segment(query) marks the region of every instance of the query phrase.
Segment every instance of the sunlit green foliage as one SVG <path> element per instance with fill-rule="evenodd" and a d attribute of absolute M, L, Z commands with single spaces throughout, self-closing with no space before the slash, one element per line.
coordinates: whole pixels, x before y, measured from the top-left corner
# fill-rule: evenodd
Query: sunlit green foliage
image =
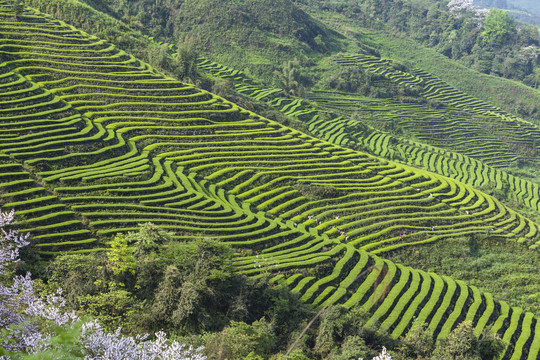
<path fill-rule="evenodd" d="M 500 46 L 515 30 L 515 24 L 506 11 L 495 9 L 491 9 L 487 17 L 484 22 L 484 29 L 479 38 L 480 42 L 485 46 Z"/>

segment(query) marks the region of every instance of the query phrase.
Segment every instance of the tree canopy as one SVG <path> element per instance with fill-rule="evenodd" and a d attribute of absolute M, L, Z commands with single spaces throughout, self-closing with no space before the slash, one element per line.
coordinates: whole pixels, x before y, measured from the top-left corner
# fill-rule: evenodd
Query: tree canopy
<path fill-rule="evenodd" d="M 515 24 L 506 11 L 497 9 L 491 9 L 487 17 L 484 22 L 484 31 L 480 35 L 480 40 L 483 45 L 490 45 L 494 46 L 501 45 L 511 34 L 515 29 Z"/>

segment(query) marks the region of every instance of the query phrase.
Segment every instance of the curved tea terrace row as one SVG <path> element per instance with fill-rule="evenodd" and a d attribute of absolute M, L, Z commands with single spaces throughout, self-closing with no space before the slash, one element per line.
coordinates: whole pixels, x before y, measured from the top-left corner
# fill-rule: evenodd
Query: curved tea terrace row
<path fill-rule="evenodd" d="M 536 183 L 516 177 L 502 170 L 488 166 L 475 159 L 458 152 L 452 152 L 424 144 L 420 144 L 379 131 L 366 130 L 365 121 L 353 120 L 349 118 L 336 118 L 325 122 L 327 128 L 332 123 L 335 129 L 347 129 L 348 134 L 355 138 L 357 143 L 368 149 L 374 154 L 405 163 L 411 165 L 419 166 L 431 171 L 451 177 L 476 187 L 491 186 L 507 192 L 511 191 L 513 196 L 523 204 L 537 212 L 540 208 L 540 192 Z M 355 112 L 361 116 L 372 117 L 378 121 L 385 121 L 385 115 L 380 112 L 374 112 L 373 107 L 370 103 L 365 111 L 360 104 L 363 100 L 359 97 L 349 94 L 343 95 L 335 93 L 322 92 L 312 97 L 319 104 L 326 102 L 323 107 L 327 104 L 331 104 L 330 109 L 334 107 L 354 99 L 356 108 Z M 317 125 L 317 120 L 306 120 L 311 129 Z M 484 144 L 477 139 L 476 146 L 480 148 L 485 148 Z M 408 118 L 414 118 L 414 113 L 404 113 Z M 440 133 L 448 134 L 448 128 Z M 396 104 L 392 104 L 392 108 L 400 107 Z M 370 98 L 371 103 L 375 102 Z M 385 108 L 385 105 L 378 108 Z"/>
<path fill-rule="evenodd" d="M 68 249 L 73 252 L 82 252 L 100 250 L 96 246 L 98 240 L 84 224 L 80 216 L 62 202 L 57 195 L 49 191 L 33 178 L 25 168 L 4 153 L 0 153 L 0 204 L 3 209 L 15 209 L 19 228 L 23 232 L 30 232 L 37 249 L 47 253 L 52 242 L 57 249 Z"/>
<path fill-rule="evenodd" d="M 361 66 L 372 73 L 380 75 L 400 85 L 418 89 L 425 98 L 438 101 L 455 108 L 480 115 L 480 118 L 471 118 L 472 122 L 457 118 L 446 121 L 447 125 L 428 122 L 426 127 L 432 127 L 436 133 L 442 125 L 442 130 L 454 121 L 458 123 L 454 129 L 463 134 L 460 138 L 467 141 L 467 132 L 478 133 L 479 136 L 484 137 L 492 133 L 491 138 L 495 137 L 500 140 L 499 144 L 505 143 L 515 148 L 526 146 L 536 155 L 540 149 L 540 131 L 537 126 L 529 122 L 511 115 L 482 101 L 465 94 L 450 86 L 434 76 L 422 70 L 415 69 L 409 73 L 395 69 L 391 61 L 368 55 L 357 54 L 345 56 L 337 60 L 340 64 L 352 66 Z M 488 159 L 489 152 L 483 155 L 487 159 L 478 159 L 492 164 Z M 538 158 L 533 155 L 532 161 L 538 164 Z M 497 154 L 493 159 L 497 159 L 501 154 Z M 480 128 L 473 123 L 479 123 Z M 495 162 L 491 165 L 499 165 Z M 465 152 L 466 155 L 473 155 Z"/>
<path fill-rule="evenodd" d="M 1 154 L 15 165 L 24 167 L 40 186 L 56 196 L 96 238 L 104 239 L 118 232 L 137 229 L 142 222 L 151 221 L 175 232 L 177 239 L 187 240 L 207 235 L 253 251 L 255 255 L 236 258 L 237 269 L 255 277 L 267 271 L 302 295 L 303 300 L 317 304 L 342 303 L 347 307 L 364 306 L 372 313 L 372 323 L 381 323 L 396 336 L 407 333 L 414 316 L 424 319 L 436 337 L 444 337 L 459 321 L 469 317 L 479 331 L 494 323 L 498 332 L 515 345 L 508 348 L 505 358 L 533 359 L 537 354 L 537 320 L 512 308 L 451 279 L 396 265 L 373 254 L 409 244 L 489 231 L 494 235 L 533 242 L 539 227 L 479 191 L 444 177 L 388 162 L 308 136 L 246 111 L 216 96 L 161 75 L 146 64 L 60 22 L 48 20 L 37 13 L 27 16 L 23 22 L 11 21 L 10 5 L 0 2 L 1 38 L 27 41 L 32 51 L 12 51 L 0 65 L 2 141 Z M 57 249 L 50 241 L 49 251 L 65 250 L 60 241 Z M 79 53 L 84 44 L 96 52 Z M 26 221 L 37 218 L 39 214 L 29 214 Z"/>
<path fill-rule="evenodd" d="M 359 146 L 373 154 L 418 167 L 447 176 L 475 187 L 489 186 L 502 191 L 511 192 L 515 200 L 536 211 L 540 210 L 540 192 L 538 184 L 514 176 L 504 171 L 462 154 L 396 137 L 369 126 L 369 121 L 353 119 L 351 112 L 381 121 L 391 121 L 386 113 L 395 112 L 398 104 L 388 105 L 389 101 L 378 99 L 368 99 L 352 94 L 325 92 L 320 91 L 310 95 L 310 99 L 314 100 L 325 110 L 323 114 L 306 101 L 289 97 L 275 97 L 279 89 L 268 89 L 255 85 L 250 81 L 249 85 L 242 82 L 234 84 L 237 91 L 247 96 L 266 101 L 288 115 L 296 117 L 306 123 L 310 132 L 320 138 L 335 144 L 354 148 Z M 214 75 L 233 72 L 230 68 L 205 60 L 201 60 L 202 67 Z M 400 117 L 419 118 L 417 112 L 411 113 L 405 108 L 412 105 L 399 105 L 398 112 Z M 517 156 L 497 153 L 508 161 L 515 160 Z M 440 116 L 442 111 L 422 108 L 423 114 L 433 112 Z M 448 128 L 443 133 L 448 134 Z M 219 72 L 212 71 L 219 68 Z M 349 111 L 343 112 L 343 108 Z"/>
<path fill-rule="evenodd" d="M 465 117 L 462 111 L 456 111 L 449 107 L 445 107 L 438 109 L 430 109 L 426 105 L 416 104 L 403 104 L 386 100 L 382 100 L 378 102 L 350 93 L 344 93 L 324 91 L 317 91 L 309 96 L 310 100 L 317 102 L 321 109 L 331 111 L 349 118 L 354 115 L 365 123 L 379 129 L 406 132 L 408 137 L 413 137 L 421 142 L 452 151 L 456 151 L 495 167 L 504 167 L 519 161 L 536 161 L 534 156 L 533 142 L 527 133 L 516 131 L 515 123 L 501 122 L 495 117 L 486 117 L 471 113 Z M 497 131 L 493 130 L 496 126 L 500 127 Z"/>

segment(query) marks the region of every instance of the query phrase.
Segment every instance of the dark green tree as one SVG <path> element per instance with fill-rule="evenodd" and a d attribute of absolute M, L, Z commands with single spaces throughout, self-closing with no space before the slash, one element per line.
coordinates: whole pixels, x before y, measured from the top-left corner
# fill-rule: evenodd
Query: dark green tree
<path fill-rule="evenodd" d="M 195 39 L 192 35 L 186 35 L 181 37 L 177 44 L 178 48 L 177 58 L 180 67 L 179 72 L 179 77 L 183 79 L 189 80 L 191 83 L 196 78 L 197 72 L 197 63 L 199 55 Z"/>
<path fill-rule="evenodd" d="M 149 271 L 143 284 L 152 285 L 151 278 L 157 285 L 153 291 L 155 295 L 152 302 L 150 315 L 147 319 L 148 326 L 156 330 L 160 328 L 175 328 L 181 334 L 185 335 L 203 330 L 216 330 L 228 323 L 223 314 L 229 310 L 233 297 L 235 280 L 230 262 L 234 252 L 229 246 L 212 240 L 204 239 L 185 243 L 171 243 L 166 250 L 161 253 L 159 261 L 167 265 L 162 276 L 157 272 L 153 277 Z M 144 293 L 151 294 L 150 286 Z"/>
<path fill-rule="evenodd" d="M 15 14 L 16 19 L 19 20 L 20 20 L 24 10 L 25 5 L 24 4 L 24 0 L 14 0 L 13 5 L 13 10 Z"/>
<path fill-rule="evenodd" d="M 369 350 L 363 343 L 370 338 L 371 330 L 366 328 L 365 325 L 368 317 L 365 311 L 361 308 L 347 309 L 342 306 L 330 306 L 320 316 L 320 324 L 317 331 L 314 350 L 323 357 L 335 357 L 339 354 L 344 355 L 350 353 L 351 349 L 356 349 L 363 353 Z M 353 337 L 355 338 L 347 342 L 346 340 Z"/>
<path fill-rule="evenodd" d="M 464 321 L 457 328 L 452 331 L 448 337 L 440 341 L 436 347 L 433 356 L 433 360 L 481 360 L 478 354 L 478 340 L 474 333 L 474 329 L 470 321 Z"/>
<path fill-rule="evenodd" d="M 536 67 L 534 70 L 534 80 L 535 86 L 537 89 L 540 88 L 540 67 Z"/>
<path fill-rule="evenodd" d="M 427 330 L 426 325 L 418 321 L 414 321 L 412 326 L 410 330 L 407 334 L 403 342 L 403 344 L 400 350 L 409 357 L 414 358 L 420 357 L 423 358 L 428 358 L 432 353 L 434 348 L 433 339 L 433 334 Z"/>
<path fill-rule="evenodd" d="M 341 346 L 338 352 L 331 355 L 330 357 L 335 360 L 347 360 L 356 359 L 360 358 L 365 359 L 371 358 L 371 352 L 364 339 L 359 336 L 355 335 L 346 337 Z"/>
<path fill-rule="evenodd" d="M 283 68 L 279 71 L 274 71 L 274 75 L 276 75 L 282 88 L 283 92 L 287 95 L 300 95 L 301 91 L 300 85 L 298 81 L 298 74 L 297 67 L 299 66 L 299 62 L 296 59 L 292 61 L 290 60 L 283 63 Z"/>
<path fill-rule="evenodd" d="M 152 317 L 152 321 L 158 324 L 164 324 L 169 322 L 171 315 L 178 305 L 178 298 L 181 286 L 180 277 L 180 273 L 177 267 L 173 265 L 169 265 L 166 269 L 162 280 L 159 284 L 157 289 L 156 289 L 154 301 L 151 309 Z"/>
<path fill-rule="evenodd" d="M 47 266 L 46 273 L 48 280 L 48 288 L 52 291 L 57 288 L 62 288 L 67 304 L 70 308 L 76 308 L 79 304 L 78 297 L 90 294 L 97 294 L 99 289 L 95 282 L 103 273 L 103 269 L 100 269 L 103 261 L 103 256 L 99 256 L 84 254 L 68 254 L 58 256 Z"/>
<path fill-rule="evenodd" d="M 125 236 L 126 242 L 133 256 L 133 264 L 135 272 L 135 292 L 141 299 L 149 300 L 153 297 L 156 287 L 163 273 L 164 266 L 159 259 L 159 254 L 164 245 L 172 241 L 172 233 L 166 231 L 151 223 L 142 224 L 138 232 L 130 232 Z"/>
<path fill-rule="evenodd" d="M 486 327 L 483 331 L 478 343 L 478 352 L 482 360 L 483 359 L 499 359 L 506 347 L 505 343 L 502 340 L 499 336 L 491 331 L 491 327 Z"/>
<path fill-rule="evenodd" d="M 447 338 L 441 340 L 437 345 L 433 353 L 432 360 L 485 360 L 498 359 L 504 350 L 505 346 L 501 339 L 497 336 L 490 333 L 489 330 L 485 331 L 480 339 L 475 335 L 473 326 L 471 321 L 465 321 L 460 324 L 449 334 Z"/>

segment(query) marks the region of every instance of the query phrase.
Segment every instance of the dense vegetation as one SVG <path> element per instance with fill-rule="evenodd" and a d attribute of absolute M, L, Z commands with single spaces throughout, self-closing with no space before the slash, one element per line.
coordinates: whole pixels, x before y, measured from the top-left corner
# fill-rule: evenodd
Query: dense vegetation
<path fill-rule="evenodd" d="M 460 62 L 481 72 L 519 80 L 532 87 L 537 87 L 540 82 L 539 57 L 539 37 L 538 28 L 532 25 L 517 24 L 504 10 L 492 9 L 487 15 L 480 13 L 475 9 L 458 5 L 467 1 L 437 1 L 428 3 L 379 0 L 356 2 L 337 1 L 333 2 L 319 2 L 303 0 L 298 2 L 323 10 L 344 14 L 358 23 L 368 27 L 391 30 L 396 34 L 413 39 L 428 47 L 432 47 L 442 54 Z"/>
<path fill-rule="evenodd" d="M 466 266 L 457 261 L 451 267 L 435 256 L 418 263 L 434 244 L 449 244 L 440 254 L 462 254 L 461 244 L 452 249 L 456 237 L 465 239 L 469 258 L 478 257 L 477 263 L 497 262 L 504 272 L 517 271 L 506 256 L 493 260 L 489 253 L 505 245 L 522 260 L 530 257 L 533 267 L 522 283 L 534 282 L 539 243 L 538 127 L 485 101 L 477 99 L 424 70 L 381 58 L 373 39 L 353 43 L 354 34 L 339 35 L 287 2 L 268 12 L 268 2 L 219 2 L 220 11 L 213 12 L 206 1 L 183 8 L 210 15 L 202 27 L 190 19 L 159 23 L 176 12 L 150 18 L 166 7 L 189 4 L 87 1 L 95 9 L 76 1 L 28 0 L 41 9 L 83 27 L 87 33 L 17 2 L 0 2 L 0 100 L 2 209 L 16 209 L 19 230 L 32 233 L 32 247 L 25 250 L 17 271 L 29 269 L 40 278 L 38 290 L 45 295 L 64 287 L 68 308 L 98 318 L 108 331 L 120 326 L 127 335 L 164 329 L 182 342 L 204 346 L 208 358 L 276 358 L 296 348 L 287 358 L 352 358 L 375 356 L 385 345 L 395 358 L 477 358 L 535 359 L 539 353 L 538 306 L 534 285 L 522 296 L 510 296 L 485 277 L 473 284 Z M 201 57 L 196 43 L 208 40 L 213 25 L 229 28 L 233 41 L 245 36 L 247 53 L 270 49 L 260 72 L 238 70 Z M 291 46 L 264 47 L 285 28 L 295 33 Z M 189 79 L 243 104 L 251 111 L 210 92 L 174 79 Z M 126 49 L 149 60 L 152 66 L 89 32 L 126 45 Z M 255 109 L 275 117 L 280 123 L 254 113 Z M 155 31 L 147 37 L 129 27 Z M 356 53 L 331 54 L 345 46 Z M 230 37 L 215 45 L 231 48 Z M 441 133 L 425 131 L 426 122 Z M 286 125 L 309 131 L 315 138 Z"/>
<path fill-rule="evenodd" d="M 534 25 L 540 26 L 540 6 L 537 1 L 531 0 L 475 0 L 475 5 L 485 8 L 494 8 L 505 9 L 514 18 L 520 21 Z"/>
<path fill-rule="evenodd" d="M 267 76 L 273 72 L 273 65 L 284 59 L 302 58 L 307 59 L 342 48 L 339 35 L 325 27 L 292 4 L 290 0 L 229 1 L 191 0 L 177 2 L 171 1 L 109 1 L 93 0 L 86 2 L 98 8 L 105 8 L 108 13 L 150 36 L 163 39 L 172 44 L 180 44 L 180 49 L 186 38 L 193 39 L 199 49 L 219 55 L 219 60 L 238 65 L 249 63 L 252 70 L 256 71 L 259 76 Z M 215 28 L 221 29 L 216 33 Z"/>

